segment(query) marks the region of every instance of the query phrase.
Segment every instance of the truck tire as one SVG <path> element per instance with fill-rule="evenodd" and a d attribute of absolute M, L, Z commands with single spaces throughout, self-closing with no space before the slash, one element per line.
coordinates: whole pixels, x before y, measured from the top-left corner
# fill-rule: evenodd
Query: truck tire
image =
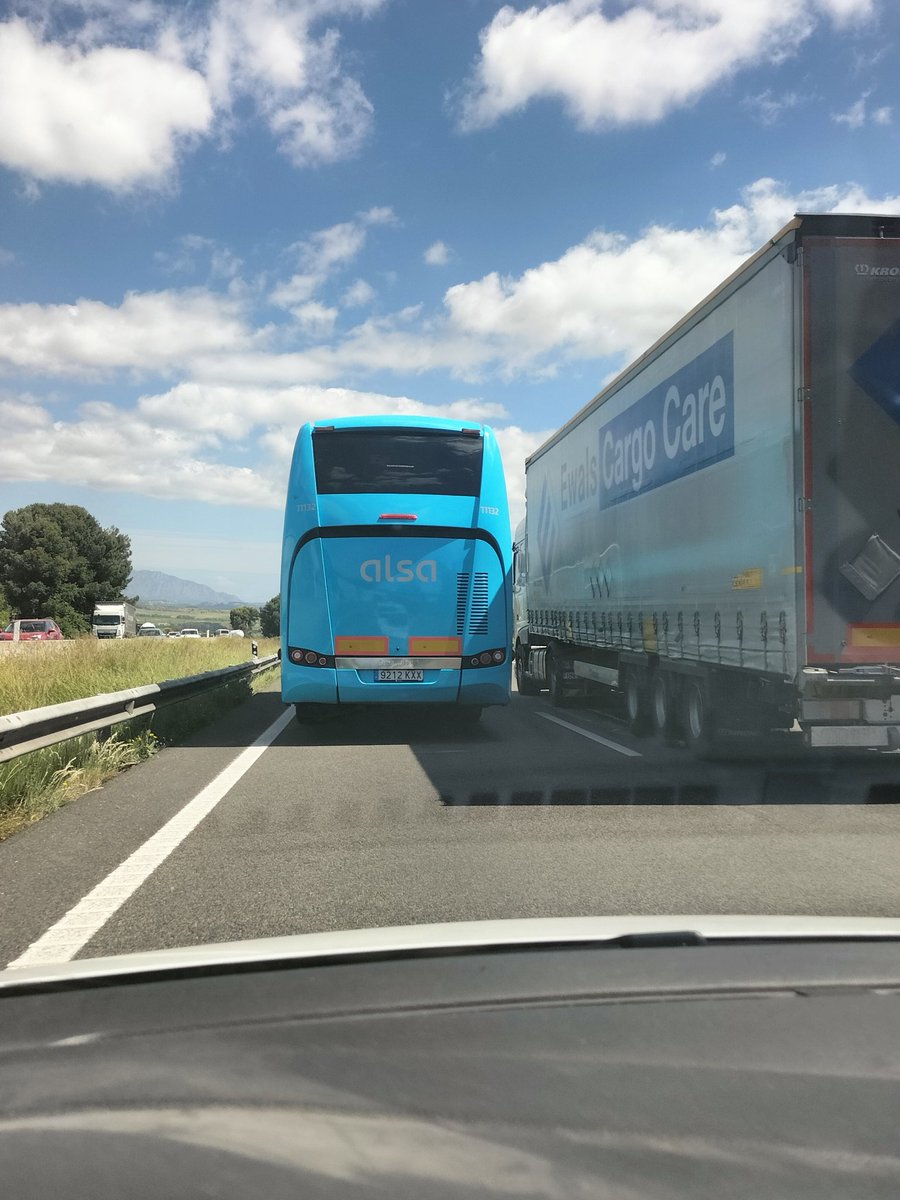
<path fill-rule="evenodd" d="M 525 651 L 521 646 L 517 646 L 515 656 L 515 673 L 517 690 L 521 696 L 534 696 L 540 694 L 541 690 L 540 684 L 526 673 L 525 664 Z"/>
<path fill-rule="evenodd" d="M 627 723 L 629 731 L 636 736 L 642 736 L 647 732 L 649 720 L 647 709 L 646 681 L 644 673 L 636 668 L 626 668 L 623 683 L 623 689 Z"/>
<path fill-rule="evenodd" d="M 685 740 L 689 748 L 695 754 L 702 757 L 708 754 L 713 750 L 716 740 L 716 730 L 715 719 L 708 691 L 701 680 L 690 679 L 684 690 L 682 700 L 682 722 Z"/>
<path fill-rule="evenodd" d="M 566 699 L 566 694 L 560 662 L 552 649 L 548 649 L 546 661 L 547 665 L 547 680 L 550 699 L 552 704 L 556 706 L 562 706 Z"/>
<path fill-rule="evenodd" d="M 676 696 L 673 680 L 665 673 L 658 671 L 653 674 L 651 683 L 650 707 L 652 724 L 655 735 L 663 744 L 670 745 L 677 740 L 678 730 L 678 720 Z"/>

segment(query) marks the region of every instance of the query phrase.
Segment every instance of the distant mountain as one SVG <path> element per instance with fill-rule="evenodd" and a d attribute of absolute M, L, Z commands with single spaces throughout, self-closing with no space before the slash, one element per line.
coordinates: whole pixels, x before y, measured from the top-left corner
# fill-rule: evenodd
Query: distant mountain
<path fill-rule="evenodd" d="M 135 571 L 128 586 L 128 593 L 139 595 L 141 604 L 158 604 L 170 606 L 200 607 L 204 608 L 221 607 L 230 608 L 244 603 L 237 596 L 217 591 L 205 585 L 176 577 L 157 571 Z"/>

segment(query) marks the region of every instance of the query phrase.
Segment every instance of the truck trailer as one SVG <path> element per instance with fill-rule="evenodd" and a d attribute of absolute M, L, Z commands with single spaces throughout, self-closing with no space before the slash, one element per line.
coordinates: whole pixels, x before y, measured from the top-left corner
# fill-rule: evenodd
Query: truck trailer
<path fill-rule="evenodd" d="M 809 747 L 900 747 L 900 217 L 803 214 L 796 217 L 543 444 L 526 462 L 526 523 L 517 531 L 514 562 L 515 668 L 520 694 L 548 688 L 553 702 L 602 687 L 621 690 L 630 728 L 707 751 L 723 732 L 745 734 L 800 727 Z"/>
<path fill-rule="evenodd" d="M 92 618 L 92 632 L 100 639 L 119 639 L 135 636 L 137 631 L 135 609 L 133 604 L 126 602 L 95 603 Z"/>

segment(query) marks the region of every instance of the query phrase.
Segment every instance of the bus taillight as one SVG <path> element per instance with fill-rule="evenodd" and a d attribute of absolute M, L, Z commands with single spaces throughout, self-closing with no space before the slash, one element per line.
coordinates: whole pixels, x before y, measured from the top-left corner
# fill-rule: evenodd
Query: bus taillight
<path fill-rule="evenodd" d="M 506 650 L 501 647 L 484 651 L 477 654 L 465 657 L 462 662 L 463 669 L 481 668 L 500 665 L 506 660 Z"/>

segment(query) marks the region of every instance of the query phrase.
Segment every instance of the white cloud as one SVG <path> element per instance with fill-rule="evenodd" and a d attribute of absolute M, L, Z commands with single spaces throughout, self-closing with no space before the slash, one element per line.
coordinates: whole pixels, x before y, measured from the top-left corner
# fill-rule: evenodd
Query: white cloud
<path fill-rule="evenodd" d="M 393 209 L 389 206 L 375 206 L 359 214 L 360 218 L 364 223 L 372 225 L 391 224 L 395 224 L 397 219 Z"/>
<path fill-rule="evenodd" d="M 319 340 L 330 337 L 338 314 L 337 308 L 327 306 L 315 301 L 309 301 L 295 308 L 292 312 L 302 333 L 310 338 Z"/>
<path fill-rule="evenodd" d="M 750 4 L 731 0 L 637 0 L 611 9 L 599 0 L 560 0 L 519 10 L 507 5 L 500 9 L 480 35 L 480 54 L 462 100 L 462 125 L 468 129 L 484 127 L 542 97 L 560 97 L 580 128 L 658 121 L 674 109 L 687 105 L 736 72 L 763 62 L 782 60 L 810 35 L 822 14 L 841 24 L 872 13 L 871 0 L 755 0 Z"/>
<path fill-rule="evenodd" d="M 846 125 L 850 129 L 859 129 L 869 121 L 881 125 L 890 124 L 892 119 L 892 108 L 888 106 L 882 106 L 869 112 L 867 102 L 871 91 L 866 91 L 852 104 L 843 112 L 832 114 L 832 120 L 837 123 Z"/>
<path fill-rule="evenodd" d="M 758 94 L 745 97 L 742 103 L 763 125 L 770 126 L 780 121 L 784 113 L 798 107 L 807 102 L 808 98 L 794 91 L 787 92 L 777 96 L 768 89 Z"/>
<path fill-rule="evenodd" d="M 298 167 L 333 162 L 356 153 L 372 125 L 372 106 L 358 81 L 344 71 L 334 17 L 370 17 L 386 0 L 215 0 L 202 6 L 86 0 L 66 5 L 65 33 L 50 41 L 41 36 L 48 29 L 62 27 L 53 0 L 32 0 L 24 5 L 32 23 L 15 16 L 0 25 L 0 162 L 33 180 L 94 184 L 116 191 L 171 183 L 180 153 L 199 139 L 253 117 L 266 123 L 281 151 Z"/>
<path fill-rule="evenodd" d="M 723 165 L 728 157 L 724 151 L 718 151 L 711 156 L 708 164 L 711 169 L 715 169 Z"/>
<path fill-rule="evenodd" d="M 269 296 L 270 302 L 279 307 L 290 309 L 311 299 L 319 285 L 326 276 L 301 272 L 292 276 L 289 280 L 279 283 L 272 291 Z"/>
<path fill-rule="evenodd" d="M 374 288 L 366 281 L 360 278 L 347 288 L 342 297 L 342 302 L 345 307 L 361 307 L 369 304 L 375 297 L 376 293 Z"/>
<path fill-rule="evenodd" d="M 141 418 L 155 425 L 241 441 L 260 429 L 266 447 L 280 458 L 290 454 L 298 427 L 305 422 L 335 417 L 382 414 L 445 416 L 462 420 L 508 420 L 508 414 L 500 404 L 473 399 L 463 399 L 443 405 L 428 405 L 412 398 L 343 388 L 302 385 L 283 387 L 238 386 L 224 383 L 210 384 L 183 382 L 164 393 L 140 397 L 137 410 Z"/>
<path fill-rule="evenodd" d="M 265 336 L 260 330 L 253 334 L 246 326 L 238 300 L 198 289 L 149 293 L 129 293 L 118 307 L 83 298 L 72 304 L 43 305 L 34 303 L 0 305 L 0 365 L 52 374 L 81 373 L 121 367 L 142 370 L 167 370 L 196 356 L 252 346 Z"/>
<path fill-rule="evenodd" d="M 436 241 L 426 249 L 423 256 L 425 263 L 429 265 L 440 266 L 446 265 L 449 261 L 450 257 L 450 251 L 448 246 L 442 241 Z"/>
<path fill-rule="evenodd" d="M 127 491 L 162 499 L 191 499 L 216 504 L 279 508 L 283 503 L 283 482 L 251 469 L 212 462 L 200 455 L 210 440 L 163 425 L 150 424 L 139 415 L 108 404 L 93 403 L 82 408 L 81 419 L 69 422 L 53 421 L 49 413 L 35 405 L 4 410 L 4 437 L 0 443 L 0 479 L 22 481 L 49 481 L 91 487 L 104 491 Z"/>
<path fill-rule="evenodd" d="M 339 37 L 332 28 L 316 37 L 311 30 L 315 22 L 342 13 L 368 15 L 380 6 L 374 2 L 350 4 L 339 1 L 296 4 L 281 0 L 217 0 L 205 45 L 206 67 L 212 93 L 220 107 L 229 108 L 241 95 L 250 98 L 274 135 L 281 150 L 295 165 L 304 166 L 335 161 L 353 154 L 365 138 L 371 125 L 372 107 L 358 82 L 342 72 L 339 54 Z"/>
<path fill-rule="evenodd" d="M 295 256 L 302 270 L 274 287 L 268 299 L 275 305 L 294 310 L 296 305 L 311 300 L 317 289 L 337 270 L 345 266 L 358 256 L 366 242 L 368 226 L 391 223 L 395 218 L 391 208 L 374 208 L 359 215 L 359 220 L 343 222 L 315 232 L 307 239 L 293 243 L 288 252 Z M 356 294 L 363 297 L 354 303 L 365 303 L 375 292 L 363 290 L 370 286 L 359 280 L 362 287 Z"/>
<path fill-rule="evenodd" d="M 109 45 L 90 50 L 40 41 L 25 22 L 14 19 L 0 26 L 0 163 L 40 180 L 98 184 L 115 190 L 163 182 L 175 166 L 179 148 L 210 129 L 213 113 L 204 76 L 180 63 L 143 50 Z"/>
<path fill-rule="evenodd" d="M 468 335 L 488 345 L 505 365 L 524 369 L 550 352 L 583 359 L 639 354 L 799 211 L 839 212 L 900 212 L 900 196 L 872 198 L 856 185 L 830 186 L 791 194 L 778 182 L 762 178 L 744 190 L 741 202 L 713 213 L 710 224 L 688 230 L 652 225 L 635 238 L 600 230 L 556 259 L 528 269 L 520 277 L 503 277 L 494 272 L 479 280 L 449 288 L 444 298 L 451 330 L 458 336 Z"/>
<path fill-rule="evenodd" d="M 161 269 L 167 274 L 192 274 L 205 270 L 210 277 L 230 279 L 236 277 L 242 266 L 242 260 L 226 247 L 219 244 L 213 239 L 198 234 L 187 234 L 178 239 L 174 249 L 170 251 L 157 251 L 154 257 Z"/>
<path fill-rule="evenodd" d="M 847 125 L 848 128 L 853 129 L 861 127 L 866 121 L 866 93 L 856 101 L 844 112 L 832 114 L 832 120 L 838 123 Z"/>
<path fill-rule="evenodd" d="M 514 533 L 517 525 L 525 517 L 525 460 L 545 441 L 551 436 L 553 428 L 535 432 L 524 430 L 517 426 L 512 425 L 501 428 L 495 428 L 504 467 L 512 528 Z"/>

